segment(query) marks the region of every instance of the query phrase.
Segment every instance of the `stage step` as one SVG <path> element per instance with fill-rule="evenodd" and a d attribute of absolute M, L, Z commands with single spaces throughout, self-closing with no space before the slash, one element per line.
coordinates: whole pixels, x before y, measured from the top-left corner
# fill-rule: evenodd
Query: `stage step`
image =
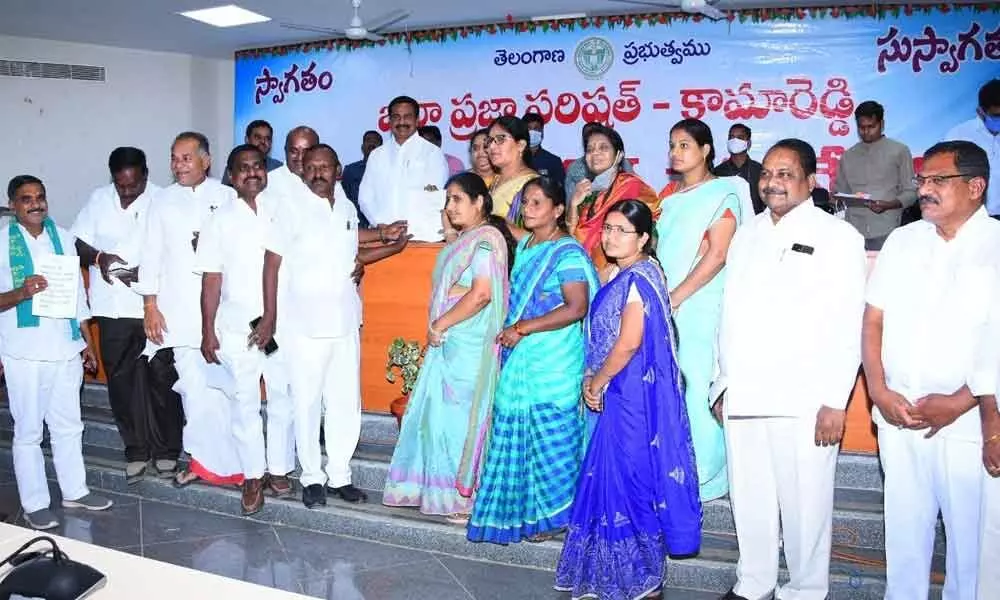
<path fill-rule="evenodd" d="M 307 510 L 296 497 L 288 500 L 270 500 L 254 519 L 482 560 L 554 570 L 562 544 L 556 542 L 503 546 L 469 543 L 465 538 L 464 529 L 452 525 L 442 518 L 425 516 L 412 509 L 389 508 L 381 504 L 381 495 L 396 435 L 395 419 L 387 415 L 364 414 L 361 442 L 352 463 L 355 484 L 369 492 L 370 503 L 355 506 L 331 498 L 327 508 Z M 884 535 L 882 521 L 881 477 L 876 457 L 844 454 L 839 458 L 835 499 L 833 581 L 830 599 L 880 598 L 884 592 Z M 87 385 L 83 393 L 84 447 L 89 484 L 96 489 L 138 496 L 235 516 L 239 515 L 239 491 L 195 484 L 179 491 L 166 482 L 148 479 L 134 486 L 125 486 L 121 440 L 113 423 L 104 387 Z M 706 502 L 703 550 L 697 558 L 673 561 L 667 566 L 668 585 L 722 593 L 732 584 L 737 556 L 734 528 L 728 499 Z M 9 465 L 12 422 L 6 405 L 0 406 L 0 464 Z M 934 598 L 940 595 L 939 583 L 943 569 L 943 534 L 939 531 L 936 552 Z"/>

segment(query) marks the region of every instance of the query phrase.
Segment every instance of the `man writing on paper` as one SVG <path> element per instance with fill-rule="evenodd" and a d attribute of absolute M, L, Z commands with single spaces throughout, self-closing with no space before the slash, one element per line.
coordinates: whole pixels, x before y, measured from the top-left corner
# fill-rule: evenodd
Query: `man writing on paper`
<path fill-rule="evenodd" d="M 294 427 L 298 458 L 302 468 L 303 502 L 307 508 L 326 504 L 327 490 L 346 501 L 354 503 L 366 501 L 366 495 L 351 483 L 350 461 L 359 440 L 361 424 L 360 351 L 361 302 L 355 278 L 356 262 L 370 263 L 400 252 L 408 242 L 405 223 L 359 231 L 356 211 L 336 182 L 341 167 L 334 149 L 322 144 L 308 150 L 304 159 L 305 179 L 311 192 L 299 196 L 274 213 L 266 236 L 264 266 L 264 314 L 250 340 L 263 350 L 273 337 L 278 313 L 281 317 L 282 352 L 286 354 L 294 406 Z M 327 464 L 324 472 L 318 435 L 323 410 Z M 288 281 L 280 299 L 284 306 L 277 306 L 279 277 Z M 359 243 L 383 242 L 380 246 L 359 250 Z"/>
<path fill-rule="evenodd" d="M 162 191 L 151 201 L 140 264 L 139 281 L 133 286 L 144 298 L 144 327 L 148 342 L 144 355 L 165 352 L 173 359 L 178 378 L 173 388 L 181 395 L 185 417 L 182 446 L 191 457 L 187 470 L 174 476 L 174 485 L 183 487 L 199 479 L 225 485 L 242 483 L 242 472 L 232 437 L 224 424 L 230 423 L 229 405 L 222 391 L 209 386 L 210 368 L 201 354 L 201 327 L 200 310 L 201 278 L 195 271 L 195 254 L 200 233 L 214 211 L 235 200 L 235 191 L 207 175 L 211 162 L 208 140 L 199 132 L 183 132 L 176 137 L 171 149 L 171 169 L 176 182 Z"/>
<path fill-rule="evenodd" d="M 266 192 L 267 178 L 264 155 L 255 146 L 243 145 L 232 150 L 226 167 L 239 199 L 221 207 L 214 213 L 200 239 L 197 252 L 197 269 L 202 272 L 202 354 L 207 362 L 223 365 L 234 381 L 234 388 L 225 391 L 231 403 L 232 423 L 221 424 L 232 431 L 244 478 L 241 507 L 244 515 L 254 514 L 263 507 L 265 486 L 280 497 L 292 491 L 287 476 L 295 467 L 292 415 L 293 409 L 287 392 L 272 394 L 269 387 L 267 401 L 267 437 L 266 452 L 261 409 L 260 379 L 272 380 L 270 369 L 275 359 L 248 342 L 252 322 L 263 315 L 263 297 L 261 289 L 267 221 L 266 210 L 277 210 L 284 199 L 271 196 Z M 278 373 L 278 380 L 285 381 L 284 373 Z"/>
<path fill-rule="evenodd" d="M 846 151 L 840 161 L 834 187 L 834 194 L 842 202 L 847 202 L 846 219 L 865 237 L 867 250 L 879 250 L 889 234 L 899 226 L 903 210 L 916 202 L 916 191 L 912 182 L 913 164 L 911 153 L 905 145 L 885 136 L 884 108 L 875 101 L 864 101 L 855 110 L 856 123 L 861 141 Z"/>
<path fill-rule="evenodd" d="M 78 508 L 97 511 L 111 508 L 112 501 L 90 493 L 85 481 L 86 475 L 82 453 L 82 424 L 80 410 L 80 392 L 84 366 L 90 371 L 96 371 L 96 356 L 86 321 L 90 316 L 72 236 L 49 219 L 45 187 L 39 178 L 27 175 L 12 178 L 6 190 L 13 215 L 0 229 L 0 309 L 0 357 L 5 371 L 8 400 L 14 423 L 12 454 L 19 497 L 28 524 L 35 529 L 57 528 L 59 521 L 50 509 L 50 498 L 42 449 L 43 425 L 48 427 L 53 461 L 65 508 Z M 39 317 L 38 294 L 46 291 L 48 282 L 42 272 L 43 263 L 55 255 L 65 255 L 69 277 L 76 277 L 76 296 L 64 298 L 67 318 Z"/>
<path fill-rule="evenodd" d="M 401 95 L 391 101 L 388 108 L 392 133 L 391 139 L 384 145 L 373 150 L 368 160 L 358 197 L 360 209 L 372 224 L 406 221 L 415 239 L 422 241 L 438 241 L 443 239 L 440 216 L 445 203 L 443 187 L 448 175 L 448 165 L 441 149 L 417 135 L 419 106 L 415 99 Z"/>
<path fill-rule="evenodd" d="M 977 357 L 981 333 L 1000 302 L 1000 223 L 990 218 L 983 205 L 990 170 L 986 152 L 969 141 L 942 142 L 928 149 L 916 181 L 923 219 L 898 229 L 887 238 L 869 280 L 863 338 L 863 358 L 868 390 L 877 410 L 872 413 L 878 429 L 879 454 L 884 473 L 886 596 L 887 600 L 927 598 L 938 512 L 942 513 L 946 536 L 947 571 L 943 596 L 950 599 L 972 600 L 976 595 L 982 479 L 982 434 L 976 398 L 996 391 L 981 374 Z"/>
<path fill-rule="evenodd" d="M 140 358 L 146 342 L 143 320 L 142 298 L 129 288 L 137 281 L 137 267 L 130 267 L 125 257 L 138 258 L 141 248 L 130 247 L 130 243 L 140 244 L 150 200 L 161 188 L 149 182 L 145 152 L 137 148 L 119 147 L 110 154 L 109 165 L 112 183 L 96 189 L 77 217 L 72 229 L 77 238 L 76 247 L 84 267 L 89 266 L 89 293 L 91 310 L 100 332 L 99 342 L 102 361 L 106 372 L 111 409 L 125 448 L 127 484 L 137 484 L 150 466 L 158 472 L 173 473 L 182 447 L 183 414 L 180 397 L 171 388 L 176 378 L 172 363 L 159 352 L 147 362 Z"/>
<path fill-rule="evenodd" d="M 845 409 L 860 366 L 860 341 L 867 261 L 861 236 L 849 225 L 814 206 L 810 194 L 815 185 L 816 155 L 811 146 L 798 139 L 781 140 L 765 154 L 758 187 L 768 209 L 735 232 L 727 260 L 727 277 L 719 339 L 721 374 L 710 395 L 715 402 L 715 414 L 724 424 L 732 507 L 739 549 L 736 586 L 722 598 L 729 600 L 770 598 L 778 583 L 780 542 L 783 538 L 790 581 L 776 590 L 775 598 L 825 600 L 829 592 L 834 486 L 838 449 L 845 427 Z"/>

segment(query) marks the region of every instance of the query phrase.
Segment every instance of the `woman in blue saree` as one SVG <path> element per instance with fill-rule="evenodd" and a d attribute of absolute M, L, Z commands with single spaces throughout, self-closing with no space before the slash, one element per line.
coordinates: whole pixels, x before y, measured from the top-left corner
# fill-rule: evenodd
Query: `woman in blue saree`
<path fill-rule="evenodd" d="M 572 592 L 572 598 L 597 598 L 603 600 L 633 600 L 660 596 L 667 555 L 694 555 L 700 550 L 702 513 L 692 440 L 675 353 L 666 281 L 659 267 L 651 260 L 652 212 L 639 200 L 624 200 L 610 209 L 603 229 L 602 244 L 607 256 L 615 261 L 606 284 L 595 297 L 591 313 L 583 396 L 588 408 L 598 414 L 581 471 L 566 539 L 556 573 L 556 590 Z"/>
<path fill-rule="evenodd" d="M 561 186 L 544 176 L 528 181 L 522 192 L 523 226 L 530 232 L 519 243 L 512 275 L 510 309 L 503 330 L 498 338 L 503 348 L 503 362 L 493 407 L 492 424 L 484 469 L 468 528 L 468 539 L 503 544 L 547 539 L 566 526 L 583 448 L 584 426 L 580 397 L 584 365 L 584 322 L 591 298 L 599 286 L 595 270 L 582 246 L 568 234 L 565 224 L 566 201 Z"/>
<path fill-rule="evenodd" d="M 464 523 L 470 513 L 499 370 L 499 348 L 495 338 L 502 329 L 509 294 L 508 269 L 514 242 L 502 219 L 492 216 L 492 200 L 483 180 L 474 173 L 461 173 L 451 178 L 446 186 L 446 217 L 458 235 L 440 251 L 434 268 L 427 350 L 401 424 L 400 433 L 385 486 L 384 503 L 391 506 L 418 506 L 423 513 L 449 516 L 451 520 Z"/>

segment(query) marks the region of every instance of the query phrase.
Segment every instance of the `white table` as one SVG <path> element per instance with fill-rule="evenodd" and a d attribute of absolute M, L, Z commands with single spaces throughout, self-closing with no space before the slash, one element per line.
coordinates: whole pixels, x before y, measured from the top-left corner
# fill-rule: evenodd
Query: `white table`
<path fill-rule="evenodd" d="M 44 535 L 53 538 L 61 549 L 72 560 L 86 564 L 103 573 L 107 579 L 105 586 L 92 596 L 95 600 L 166 600 L 210 598 L 228 598 L 244 600 L 305 600 L 309 597 L 202 572 L 149 559 L 42 532 L 35 531 L 0 522 L 0 561 L 33 538 Z M 48 548 L 48 544 L 39 541 L 31 550 Z M 0 578 L 8 571 L 5 566 L 0 573 Z"/>

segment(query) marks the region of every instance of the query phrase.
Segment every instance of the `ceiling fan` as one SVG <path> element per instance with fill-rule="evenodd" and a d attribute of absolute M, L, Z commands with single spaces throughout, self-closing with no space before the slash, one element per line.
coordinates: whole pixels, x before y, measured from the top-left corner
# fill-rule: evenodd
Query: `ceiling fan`
<path fill-rule="evenodd" d="M 397 9 L 369 22 L 368 26 L 363 22 L 359 14 L 359 10 L 361 6 L 361 0 L 351 0 L 354 13 L 348 27 L 342 30 L 309 25 L 290 23 L 281 23 L 281 27 L 295 30 L 312 32 L 355 40 L 381 41 L 386 38 L 380 35 L 380 31 L 408 17 L 411 13 L 401 9 Z"/>
<path fill-rule="evenodd" d="M 695 14 L 700 14 L 710 19 L 715 20 L 725 19 L 727 15 L 714 6 L 721 0 L 677 0 L 673 2 L 663 2 L 648 0 L 610 0 L 608 1 L 629 4 L 652 6 L 663 8 L 679 9 L 684 12 Z"/>

